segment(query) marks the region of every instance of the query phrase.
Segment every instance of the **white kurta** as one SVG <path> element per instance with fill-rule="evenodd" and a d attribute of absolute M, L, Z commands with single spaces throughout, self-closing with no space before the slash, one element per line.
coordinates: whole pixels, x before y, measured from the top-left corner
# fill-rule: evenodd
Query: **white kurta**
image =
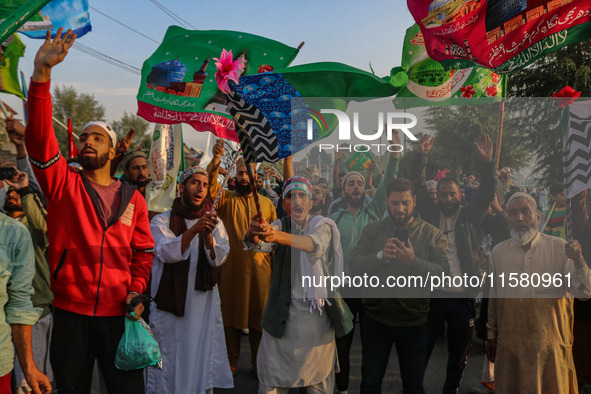
<path fill-rule="evenodd" d="M 161 349 L 163 365 L 163 371 L 152 367 L 147 369 L 146 393 L 162 394 L 175 393 L 179 394 L 192 393 L 203 393 L 212 388 L 233 388 L 233 381 L 227 355 L 218 289 L 216 285 L 211 291 L 203 292 L 194 289 L 198 255 L 199 235 L 194 238 L 185 254 L 181 254 L 181 236 L 176 237 L 169 227 L 170 210 L 153 218 L 151 225 L 151 230 L 155 243 L 155 256 L 152 269 L 151 296 L 155 296 L 159 286 L 164 264 L 182 261 L 191 256 L 188 277 L 185 317 L 178 317 L 171 313 L 156 309 L 155 303 L 151 303 L 150 325 Z M 229 249 L 228 237 L 223 224 L 220 220 L 213 232 L 215 257 L 213 262 L 207 252 L 208 262 L 211 266 L 219 266 L 225 262 Z M 186 220 L 188 229 L 198 220 Z"/>
<path fill-rule="evenodd" d="M 338 365 L 334 330 L 330 318 L 325 310 L 321 316 L 318 310 L 310 311 L 310 302 L 304 302 L 301 278 L 301 271 L 299 262 L 294 262 L 294 272 L 292 276 L 291 293 L 291 301 L 285 331 L 282 338 L 275 338 L 264 329 L 257 357 L 257 364 L 258 376 L 261 386 L 272 388 L 305 387 L 320 384 L 328 379 L 336 365 L 338 373 Z M 304 229 L 292 223 L 294 234 L 301 233 L 311 237 L 316 247 L 315 251 L 307 254 L 310 260 L 320 264 L 319 260 L 323 255 L 328 260 L 331 245 L 332 233 L 331 227 L 326 224 L 320 225 L 311 233 L 308 221 Z M 252 249 L 260 251 L 269 252 L 274 249 L 275 244 L 262 244 Z M 272 225 L 281 231 L 281 221 L 277 220 Z M 245 241 L 245 247 L 254 246 Z"/>

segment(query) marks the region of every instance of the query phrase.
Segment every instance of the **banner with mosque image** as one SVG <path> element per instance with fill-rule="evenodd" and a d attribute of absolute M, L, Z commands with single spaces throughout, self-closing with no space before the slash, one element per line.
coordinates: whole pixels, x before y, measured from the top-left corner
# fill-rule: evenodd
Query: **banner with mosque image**
<path fill-rule="evenodd" d="M 216 69 L 214 58 L 219 58 L 223 49 L 231 50 L 234 58 L 242 57 L 246 63 L 243 75 L 266 72 L 288 66 L 298 53 L 298 49 L 283 44 L 277 41 L 246 33 L 216 30 L 204 31 L 187 30 L 177 26 L 170 26 L 160 46 L 143 64 L 141 81 L 137 97 L 138 103 L 138 115 L 150 122 L 166 124 L 187 123 L 198 131 L 209 131 L 221 138 L 238 141 L 233 118 L 226 112 L 227 96 L 219 91 L 215 77 Z"/>

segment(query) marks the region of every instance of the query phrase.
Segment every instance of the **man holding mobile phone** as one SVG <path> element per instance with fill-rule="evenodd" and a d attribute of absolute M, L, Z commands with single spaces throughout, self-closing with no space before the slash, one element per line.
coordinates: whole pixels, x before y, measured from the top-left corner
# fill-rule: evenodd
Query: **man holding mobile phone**
<path fill-rule="evenodd" d="M 424 393 L 423 380 L 427 359 L 428 332 L 426 323 L 429 309 L 429 288 L 398 285 L 391 279 L 409 279 L 415 277 L 439 276 L 443 273 L 449 274 L 449 267 L 445 252 L 447 243 L 442 233 L 436 228 L 414 215 L 416 200 L 413 183 L 407 179 L 399 178 L 389 183 L 386 188 L 386 199 L 389 216 L 382 220 L 368 224 L 364 229 L 360 239 L 351 255 L 350 267 L 353 275 L 378 276 L 383 287 L 377 286 L 378 293 L 367 293 L 363 301 L 364 313 L 362 320 L 362 372 L 361 393 L 379 392 L 386 370 L 392 346 L 396 343 L 404 394 Z"/>

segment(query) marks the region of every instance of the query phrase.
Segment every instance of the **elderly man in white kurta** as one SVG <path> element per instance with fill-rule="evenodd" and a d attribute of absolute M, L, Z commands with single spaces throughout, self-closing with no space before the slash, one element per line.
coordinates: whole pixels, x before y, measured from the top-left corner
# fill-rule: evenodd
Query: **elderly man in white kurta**
<path fill-rule="evenodd" d="M 580 245 L 575 241 L 568 243 L 560 238 L 539 233 L 540 214 L 532 197 L 524 193 L 515 193 L 507 203 L 507 217 L 512 238 L 495 246 L 490 257 L 490 264 L 494 277 L 494 285 L 491 290 L 489 307 L 487 353 L 489 359 L 495 363 L 496 392 L 501 393 L 538 393 L 569 394 L 578 392 L 576 376 L 572 353 L 573 296 L 588 298 L 591 294 L 591 273 L 582 256 Z M 517 274 L 519 281 L 514 288 L 509 280 L 511 274 Z M 550 283 L 541 278 L 547 278 L 552 277 Z M 500 279 L 504 273 L 504 286 Z"/>
<path fill-rule="evenodd" d="M 217 267 L 224 263 L 229 250 L 228 236 L 223 224 L 211 210 L 211 202 L 208 198 L 208 176 L 205 170 L 199 167 L 193 167 L 184 171 L 180 179 L 180 197 L 175 200 L 171 210 L 157 216 L 151 221 L 151 229 L 155 242 L 155 258 L 153 263 L 151 292 L 155 302 L 151 306 L 150 324 L 161 349 L 163 369 L 148 368 L 147 373 L 146 392 L 156 394 L 213 393 L 213 388 L 233 388 L 233 380 L 227 356 L 218 289 L 219 274 Z"/>

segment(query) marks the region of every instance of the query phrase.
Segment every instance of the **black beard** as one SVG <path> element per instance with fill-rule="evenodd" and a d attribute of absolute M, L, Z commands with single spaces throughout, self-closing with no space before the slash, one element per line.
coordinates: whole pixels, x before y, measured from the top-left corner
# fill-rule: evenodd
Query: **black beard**
<path fill-rule="evenodd" d="M 192 197 L 187 195 L 183 195 L 182 198 L 183 205 L 188 209 L 186 210 L 197 212 L 201 210 L 203 205 L 203 201 L 201 204 L 197 205 L 194 204 Z"/>
<path fill-rule="evenodd" d="M 401 219 L 396 217 L 391 214 L 390 213 L 390 218 L 396 226 L 403 226 L 407 224 L 410 220 L 413 215 L 412 214 L 408 214 L 403 218 Z"/>
<path fill-rule="evenodd" d="M 15 203 L 7 204 L 6 200 L 3 206 L 3 207 L 3 208 L 5 212 L 14 212 L 21 211 L 22 209 L 22 207 Z"/>
<path fill-rule="evenodd" d="M 444 206 L 440 203 L 438 203 L 438 206 L 441 212 L 447 217 L 453 216 L 458 210 L 461 204 L 459 201 L 458 202 L 454 204 L 451 206 Z"/>
<path fill-rule="evenodd" d="M 104 167 L 109 161 L 108 152 L 106 152 L 102 155 L 92 157 L 88 157 L 79 155 L 78 160 L 82 166 L 84 170 L 97 170 Z"/>
<path fill-rule="evenodd" d="M 252 191 L 251 186 L 250 184 L 246 184 L 246 185 L 239 182 L 237 182 L 235 186 L 235 191 L 239 194 L 243 196 L 250 194 Z"/>
<path fill-rule="evenodd" d="M 358 198 L 360 199 L 355 199 L 352 195 L 348 195 L 346 194 L 344 198 L 344 200 L 347 204 L 352 206 L 356 208 L 362 207 L 365 201 L 365 194 L 360 194 L 362 195 Z"/>
<path fill-rule="evenodd" d="M 145 187 L 150 181 L 149 179 L 145 179 L 141 181 L 130 181 L 131 184 L 138 187 L 138 188 Z"/>

